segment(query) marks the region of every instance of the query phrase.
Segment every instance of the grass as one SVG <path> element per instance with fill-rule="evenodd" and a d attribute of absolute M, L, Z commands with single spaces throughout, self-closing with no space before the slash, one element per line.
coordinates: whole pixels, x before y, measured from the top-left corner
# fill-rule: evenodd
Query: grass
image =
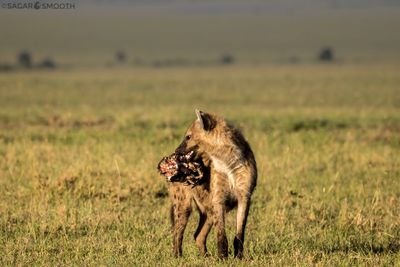
<path fill-rule="evenodd" d="M 340 265 L 394 266 L 400 264 L 400 156 L 400 101 L 398 68 L 393 65 L 331 65 L 256 66 L 212 67 L 203 68 L 63 70 L 51 72 L 13 72 L 0 75 L 0 265 L 95 265 L 266 266 L 313 266 Z M 256 155 L 259 171 L 259 181 L 254 195 L 246 236 L 245 257 L 243 261 L 216 259 L 215 232 L 211 233 L 208 244 L 211 256 L 206 259 L 199 257 L 192 238 L 197 218 L 196 213 L 191 219 L 184 239 L 184 258 L 173 259 L 168 212 L 169 204 L 166 181 L 156 173 L 155 167 L 161 157 L 169 153 L 180 141 L 185 129 L 194 117 L 194 107 L 222 114 L 242 127 Z M 229 213 L 227 230 L 231 246 L 234 233 L 234 215 Z"/>

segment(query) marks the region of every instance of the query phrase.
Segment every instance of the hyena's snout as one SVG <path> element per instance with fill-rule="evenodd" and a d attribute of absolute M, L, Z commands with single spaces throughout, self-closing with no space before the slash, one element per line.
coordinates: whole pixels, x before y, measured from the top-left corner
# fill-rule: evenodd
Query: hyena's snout
<path fill-rule="evenodd" d="M 175 153 L 180 154 L 184 154 L 188 153 L 192 151 L 196 152 L 198 150 L 198 146 L 197 145 L 191 146 L 188 145 L 185 139 L 175 150 Z"/>
<path fill-rule="evenodd" d="M 175 149 L 175 153 L 179 154 L 183 154 L 184 153 L 188 151 L 186 151 L 187 149 L 187 145 L 185 141 L 184 141 Z"/>

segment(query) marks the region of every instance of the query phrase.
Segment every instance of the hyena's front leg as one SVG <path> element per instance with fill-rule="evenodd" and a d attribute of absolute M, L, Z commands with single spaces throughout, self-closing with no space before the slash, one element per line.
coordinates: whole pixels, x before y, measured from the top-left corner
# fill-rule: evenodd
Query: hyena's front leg
<path fill-rule="evenodd" d="M 218 255 L 221 258 L 226 258 L 228 255 L 228 243 L 225 230 L 225 204 L 226 196 L 227 192 L 225 191 L 226 187 L 226 182 L 228 178 L 226 175 L 213 169 L 211 175 L 212 207 L 212 212 L 214 219 L 214 224 L 216 228 L 217 239 Z"/>
<path fill-rule="evenodd" d="M 171 216 L 173 229 L 173 245 L 174 255 L 177 257 L 182 256 L 182 243 L 185 229 L 189 218 L 191 213 L 191 201 L 190 197 L 187 193 L 183 187 L 176 187 L 175 190 L 171 190 L 173 204 L 171 212 Z"/>
<path fill-rule="evenodd" d="M 217 236 L 218 256 L 221 258 L 226 258 L 228 255 L 228 243 L 225 230 L 225 208 L 223 203 L 218 203 L 217 201 L 214 206 L 214 217 L 216 229 Z"/>
<path fill-rule="evenodd" d="M 238 199 L 237 220 L 236 231 L 236 235 L 234 239 L 234 256 L 240 259 L 243 257 L 243 250 L 245 231 L 246 224 L 250 206 L 250 196 L 245 195 L 247 196 L 239 197 Z"/>

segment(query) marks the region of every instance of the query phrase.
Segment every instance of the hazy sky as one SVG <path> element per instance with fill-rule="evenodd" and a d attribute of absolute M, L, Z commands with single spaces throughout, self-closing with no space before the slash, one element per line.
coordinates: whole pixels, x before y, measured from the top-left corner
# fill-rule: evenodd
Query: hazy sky
<path fill-rule="evenodd" d="M 389 7 L 400 7 L 400 1 L 396 0 L 270 0 L 266 1 L 258 0 L 204 0 L 200 1 L 188 0 L 132 0 L 134 1 L 122 0 L 113 1 L 107 0 L 92 0 L 90 1 L 77 1 L 78 4 L 110 5 L 113 6 L 119 5 L 132 6 L 165 7 L 181 9 L 189 9 L 201 11 L 231 11 L 238 10 L 259 12 L 262 11 L 282 11 L 296 9 L 303 10 L 320 8 L 337 9 L 357 8 L 361 9 L 366 8 Z"/>

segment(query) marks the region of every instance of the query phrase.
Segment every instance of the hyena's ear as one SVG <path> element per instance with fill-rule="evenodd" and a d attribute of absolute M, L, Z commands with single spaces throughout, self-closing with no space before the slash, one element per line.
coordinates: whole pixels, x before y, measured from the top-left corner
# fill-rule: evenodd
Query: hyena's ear
<path fill-rule="evenodd" d="M 200 125 L 201 128 L 206 131 L 211 131 L 216 126 L 216 122 L 212 115 L 209 114 L 204 112 L 197 109 L 194 111 L 196 112 L 197 120 L 199 121 Z"/>

